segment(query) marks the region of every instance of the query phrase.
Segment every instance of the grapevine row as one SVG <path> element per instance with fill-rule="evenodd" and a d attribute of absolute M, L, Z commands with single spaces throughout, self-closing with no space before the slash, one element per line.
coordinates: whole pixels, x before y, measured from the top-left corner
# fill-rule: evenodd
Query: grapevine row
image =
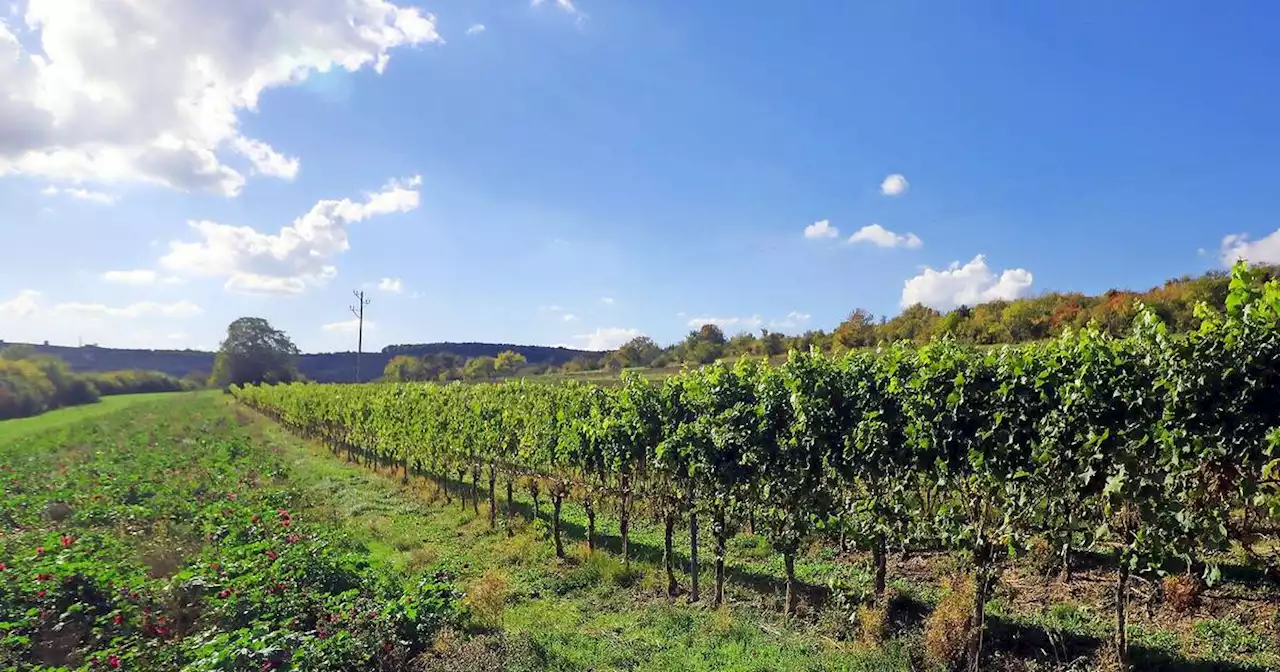
<path fill-rule="evenodd" d="M 496 486 L 522 487 L 551 498 L 554 544 L 563 556 L 559 512 L 566 497 L 580 501 L 589 515 L 589 543 L 594 542 L 595 512 L 605 500 L 618 507 L 625 561 L 630 522 L 640 506 L 665 526 L 665 569 L 672 594 L 678 588 L 672 550 L 675 526 L 687 520 L 692 551 L 691 594 L 697 600 L 697 536 L 703 520 L 715 542 L 714 604 L 723 601 L 725 542 L 738 526 L 762 532 L 783 557 L 787 578 L 786 613 L 794 607 L 795 555 L 816 537 L 846 538 L 871 551 L 876 597 L 884 594 L 888 549 L 930 546 L 955 552 L 972 568 L 976 587 L 969 665 L 978 665 L 985 602 L 1008 560 L 1024 552 L 1033 539 L 1050 540 L 1068 571 L 1072 551 L 1106 551 L 1114 559 L 1117 597 L 1125 597 L 1132 574 L 1162 573 L 1175 564 L 1216 580 L 1213 555 L 1248 533 L 1241 516 L 1270 516 L 1277 503 L 1274 474 L 1280 433 L 1280 287 L 1238 264 L 1225 307 L 1199 307 L 1200 329 L 1190 334 L 1171 335 L 1153 312 L 1140 308 L 1131 332 L 1119 338 L 1091 328 L 1032 345 L 977 349 L 942 340 L 919 347 L 902 344 L 837 356 L 793 351 L 778 367 L 750 359 L 690 370 L 656 383 L 628 374 L 620 387 L 520 382 L 465 386 L 424 384 L 251 386 L 234 390 L 239 399 L 338 449 L 362 450 L 403 469 L 471 483 L 474 508 L 482 476 L 488 478 L 491 524 L 496 524 Z M 1125 663 L 1125 599 L 1117 599 L 1115 645 Z"/>

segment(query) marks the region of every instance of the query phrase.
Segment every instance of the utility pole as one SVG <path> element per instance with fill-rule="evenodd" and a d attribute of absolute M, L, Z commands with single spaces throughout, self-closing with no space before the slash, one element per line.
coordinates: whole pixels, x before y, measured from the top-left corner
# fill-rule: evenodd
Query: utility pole
<path fill-rule="evenodd" d="M 353 294 L 357 299 L 357 304 L 350 307 L 352 314 L 356 316 L 358 320 L 358 347 L 356 357 L 355 382 L 360 382 L 360 361 L 362 350 L 363 316 L 364 308 L 370 304 L 371 300 L 364 298 L 364 291 L 353 290 Z"/>

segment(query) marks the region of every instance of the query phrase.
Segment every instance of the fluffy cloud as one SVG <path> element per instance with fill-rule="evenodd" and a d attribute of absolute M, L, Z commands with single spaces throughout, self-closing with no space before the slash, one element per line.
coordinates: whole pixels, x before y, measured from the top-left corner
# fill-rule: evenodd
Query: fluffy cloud
<path fill-rule="evenodd" d="M 470 26 L 465 32 L 466 35 L 471 36 L 477 35 L 483 33 L 487 28 L 482 24 L 477 23 Z"/>
<path fill-rule="evenodd" d="M 1256 241 L 1249 241 L 1247 234 L 1232 234 L 1225 237 L 1222 242 L 1220 252 L 1221 263 L 1225 266 L 1230 266 L 1240 259 L 1256 264 L 1280 264 L 1280 229 Z"/>
<path fill-rule="evenodd" d="M 180 318 L 200 315 L 204 312 L 198 305 L 189 301 L 183 300 L 172 303 L 160 303 L 148 301 L 140 302 L 117 308 L 98 303 L 82 303 L 74 302 L 57 304 L 53 307 L 54 312 L 88 316 L 135 318 L 156 316 Z"/>
<path fill-rule="evenodd" d="M 401 293 L 403 290 L 403 284 L 401 278 L 382 278 L 378 284 L 378 289 L 381 291 L 391 293 Z"/>
<path fill-rule="evenodd" d="M 73 187 L 67 188 L 61 188 L 51 185 L 41 190 L 41 194 L 48 196 L 54 196 L 60 194 L 67 196 L 73 199 L 109 205 L 115 203 L 119 197 L 106 193 Z M 0 122 L 4 121 L 0 118 Z"/>
<path fill-rule="evenodd" d="M 754 331 L 766 325 L 772 329 L 788 329 L 800 327 L 807 323 L 811 318 L 809 314 L 796 311 L 791 311 L 785 318 L 765 320 L 757 314 L 747 317 L 697 317 L 687 320 L 686 325 L 690 328 L 696 329 L 708 323 L 719 327 L 723 330 L 735 330 Z M 678 317 L 684 317 L 681 312 Z"/>
<path fill-rule="evenodd" d="M 139 269 L 135 270 L 121 270 L 104 272 L 101 277 L 104 281 L 119 284 L 138 286 L 147 286 L 156 284 L 175 285 L 184 282 L 181 278 L 170 276 L 163 276 L 153 270 L 147 269 Z"/>
<path fill-rule="evenodd" d="M 998 276 L 989 268 L 983 255 L 977 255 L 973 260 L 962 266 L 955 261 L 945 270 L 939 272 L 927 267 L 921 274 L 907 280 L 904 285 L 900 304 L 905 307 L 919 303 L 941 310 L 948 310 L 961 305 L 974 305 L 995 300 L 1011 300 L 1024 296 L 1031 288 L 1034 276 L 1024 268 L 1005 270 Z"/>
<path fill-rule="evenodd" d="M 359 202 L 346 199 L 320 201 L 308 212 L 275 234 L 265 234 L 248 227 L 239 227 L 207 221 L 195 221 L 188 223 L 201 239 L 197 242 L 171 242 L 169 251 L 160 261 L 162 266 L 177 273 L 204 276 L 227 277 L 225 287 L 231 291 L 273 294 L 301 294 L 310 286 L 335 277 L 337 270 L 331 263 L 335 257 L 349 249 L 347 226 L 376 216 L 410 211 L 420 206 L 419 177 L 404 181 L 394 181 Z"/>
<path fill-rule="evenodd" d="M 749 317 L 696 317 L 687 321 L 687 326 L 695 329 L 707 324 L 711 324 L 720 327 L 721 329 L 738 328 L 752 330 L 759 328 L 764 322 L 759 316 L 753 316 Z"/>
<path fill-rule="evenodd" d="M 122 307 L 114 307 L 99 303 L 70 302 L 58 303 L 47 309 L 41 304 L 42 294 L 34 290 L 22 290 L 12 299 L 0 303 L 0 315 L 22 317 L 30 317 L 39 314 L 58 314 L 89 318 L 96 317 L 112 317 L 129 318 L 152 317 L 181 318 L 198 316 L 204 312 L 196 303 L 185 300 L 169 303 L 161 303 L 149 301 L 138 302 Z"/>
<path fill-rule="evenodd" d="M 810 314 L 795 311 L 791 311 L 785 318 L 778 320 L 770 320 L 769 327 L 775 329 L 791 329 L 800 327 L 805 325 L 812 319 Z"/>
<path fill-rule="evenodd" d="M 852 244 L 867 243 L 880 247 L 890 248 L 901 247 L 909 249 L 916 249 L 922 247 L 922 240 L 913 233 L 899 234 L 886 229 L 880 225 L 874 223 L 863 227 L 853 234 L 847 241 Z"/>
<path fill-rule="evenodd" d="M 906 193 L 909 188 L 909 183 L 903 174 L 891 174 L 884 179 L 881 184 L 880 189 L 881 194 L 889 196 L 898 196 Z"/>
<path fill-rule="evenodd" d="M 323 331 L 355 334 L 360 327 L 359 320 L 354 318 L 349 320 L 324 324 L 322 327 Z M 376 323 L 366 319 L 363 324 L 363 329 L 367 332 L 376 328 Z"/>
<path fill-rule="evenodd" d="M 0 175 L 18 173 L 36 175 L 63 182 L 145 182 L 185 190 L 204 190 L 233 196 L 245 182 L 243 171 L 224 162 L 236 158 L 259 174 L 292 179 L 299 163 L 261 141 L 241 135 L 240 114 L 257 111 L 261 94 L 271 88 L 297 84 L 313 73 L 339 68 L 353 72 L 369 66 L 381 73 L 394 48 L 440 41 L 433 16 L 388 0 L 276 0 L 272 2 L 177 0 L 158 2 L 123 2 L 116 0 L 27 0 L 21 21 L 0 22 L 0 78 L 6 94 L 0 97 Z"/>
<path fill-rule="evenodd" d="M 566 322 L 573 322 L 578 320 L 578 318 L 575 314 L 567 313 L 563 315 L 562 320 Z"/>
<path fill-rule="evenodd" d="M 808 239 L 812 239 L 833 238 L 838 237 L 839 233 L 838 229 L 830 225 L 829 220 L 821 220 L 805 227 L 804 232 L 804 237 Z"/>
<path fill-rule="evenodd" d="M 644 335 L 641 331 L 633 328 L 609 327 L 602 327 L 589 334 L 575 335 L 574 340 L 579 342 L 579 346 L 587 350 L 603 351 L 608 350 L 614 350 L 634 338 Z"/>
<path fill-rule="evenodd" d="M 0 315 L 6 316 L 27 317 L 35 314 L 40 308 L 40 292 L 33 290 L 21 290 L 14 298 L 0 303 Z"/>

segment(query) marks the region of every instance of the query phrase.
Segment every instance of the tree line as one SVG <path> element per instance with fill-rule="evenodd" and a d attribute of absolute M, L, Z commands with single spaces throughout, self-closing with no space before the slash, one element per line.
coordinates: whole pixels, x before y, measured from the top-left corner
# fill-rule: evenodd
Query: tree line
<path fill-rule="evenodd" d="M 558 368 L 564 372 L 641 367 L 678 367 L 685 363 L 706 364 L 718 359 L 750 356 L 783 357 L 788 351 L 816 349 L 836 353 L 906 340 L 922 344 L 934 338 L 950 337 L 960 342 L 982 345 L 1007 344 L 1045 340 L 1069 330 L 1079 330 L 1090 324 L 1111 335 L 1125 334 L 1135 318 L 1138 302 L 1154 313 L 1173 331 L 1189 331 L 1201 324 L 1194 307 L 1199 304 L 1222 305 L 1228 292 L 1231 275 L 1220 270 L 1195 277 L 1183 276 L 1143 292 L 1114 289 L 1093 297 L 1082 293 L 1051 293 L 1010 301 L 999 300 L 973 306 L 961 306 L 945 312 L 916 303 L 894 317 L 878 316 L 858 308 L 832 330 L 811 329 L 797 335 L 768 330 L 727 335 L 721 327 L 710 323 L 691 330 L 682 340 L 664 347 L 647 337 L 638 337 L 615 350 L 595 355 L 580 355 Z M 1262 266 L 1255 269 L 1266 277 L 1275 276 L 1277 266 Z"/>
<path fill-rule="evenodd" d="M 689 370 L 656 383 L 628 374 L 617 389 L 577 384 L 264 386 L 236 388 L 237 397 L 341 452 L 360 453 L 411 472 L 472 484 L 457 494 L 476 509 L 487 474 L 490 524 L 496 524 L 498 483 L 507 489 L 507 517 L 514 486 L 551 500 L 554 545 L 563 554 L 559 514 L 564 499 L 576 497 L 587 511 L 591 544 L 596 512 L 605 501 L 617 507 L 625 561 L 629 526 L 639 500 L 666 530 L 664 566 L 673 595 L 677 584 L 672 549 L 673 530 L 683 523 L 692 542 L 691 597 L 699 600 L 697 536 L 706 524 L 715 544 L 713 602 L 723 601 L 725 540 L 742 527 L 764 534 L 783 558 L 787 581 L 786 612 L 794 608 L 795 554 L 813 539 L 849 540 L 872 552 L 875 595 L 883 596 L 889 548 L 928 548 L 952 551 L 971 569 L 975 594 L 966 659 L 973 670 L 980 664 L 986 601 L 1008 563 L 1039 539 L 1058 549 L 1064 572 L 1082 550 L 1110 556 L 1115 575 L 1115 647 L 1120 664 L 1127 665 L 1126 601 L 1132 576 L 1185 571 L 1211 583 L 1218 578 L 1213 555 L 1238 540 L 1251 550 L 1255 521 L 1266 520 L 1277 502 L 1274 471 L 1280 462 L 1280 283 L 1238 264 L 1219 307 L 1197 304 L 1198 328 L 1180 335 L 1153 309 L 1137 304 L 1130 329 L 1118 335 L 1095 323 L 1034 344 L 981 349 L 944 336 L 921 346 L 907 341 L 837 355 L 795 350 L 777 367 L 755 357 Z"/>
<path fill-rule="evenodd" d="M 37 354 L 28 346 L 8 346 L 0 350 L 0 420 L 31 416 L 62 407 L 94 403 L 102 396 L 137 393 L 179 391 L 199 388 L 203 382 L 190 379 L 180 379 L 160 372 L 131 370 L 87 373 L 74 373 L 60 358 Z"/>

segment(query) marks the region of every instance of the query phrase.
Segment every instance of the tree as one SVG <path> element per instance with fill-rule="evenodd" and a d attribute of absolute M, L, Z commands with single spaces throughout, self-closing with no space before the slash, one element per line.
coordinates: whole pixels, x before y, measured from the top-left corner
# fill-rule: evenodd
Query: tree
<path fill-rule="evenodd" d="M 502 376 L 507 376 L 512 375 L 522 367 L 526 365 L 527 361 L 525 356 L 514 351 L 508 350 L 500 353 L 494 361 L 493 368 L 497 375 Z"/>
<path fill-rule="evenodd" d="M 638 336 L 619 347 L 615 354 L 623 367 L 649 367 L 662 353 L 662 349 L 657 343 L 647 336 Z"/>
<path fill-rule="evenodd" d="M 294 360 L 300 351 L 283 331 L 275 329 L 264 318 L 244 317 L 234 321 L 229 325 L 226 339 L 220 344 L 210 381 L 211 385 L 221 387 L 251 383 L 269 383 L 292 382 L 298 378 Z"/>
<path fill-rule="evenodd" d="M 426 380 L 426 371 L 422 359 L 406 355 L 397 355 L 390 360 L 384 369 L 383 374 L 384 380 L 392 382 L 402 382 Z"/>
<path fill-rule="evenodd" d="M 472 381 L 481 380 L 488 380 L 494 375 L 496 359 L 492 357 L 485 356 L 473 358 L 466 363 L 463 368 L 464 379 Z"/>

